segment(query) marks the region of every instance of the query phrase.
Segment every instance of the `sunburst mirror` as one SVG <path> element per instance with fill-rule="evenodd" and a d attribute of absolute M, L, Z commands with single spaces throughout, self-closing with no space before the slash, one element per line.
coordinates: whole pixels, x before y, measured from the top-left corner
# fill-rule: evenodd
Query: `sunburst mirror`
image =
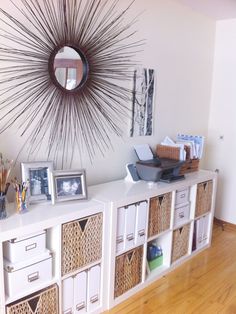
<path fill-rule="evenodd" d="M 72 159 L 76 148 L 86 150 L 92 160 L 97 150 L 102 152 L 111 145 L 111 134 L 122 135 L 121 122 L 127 114 L 130 98 L 130 90 L 124 82 L 129 80 L 132 76 L 130 69 L 137 64 L 133 59 L 143 42 L 134 39 L 136 31 L 132 30 L 135 19 L 126 23 L 126 16 L 133 2 L 124 9 L 119 9 L 117 0 L 20 0 L 11 2 L 12 7 L 11 14 L 5 9 L 0 9 L 0 60 L 2 65 L 0 69 L 0 133 L 4 132 L 7 128 L 18 126 L 21 136 L 25 137 L 25 147 L 28 151 L 29 158 L 36 156 L 43 145 L 47 150 L 47 158 L 59 162 L 63 165 Z"/>

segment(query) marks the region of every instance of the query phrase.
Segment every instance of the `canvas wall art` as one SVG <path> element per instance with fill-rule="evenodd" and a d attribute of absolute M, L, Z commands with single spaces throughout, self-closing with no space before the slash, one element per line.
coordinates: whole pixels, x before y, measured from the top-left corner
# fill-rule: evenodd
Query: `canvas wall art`
<path fill-rule="evenodd" d="M 130 133 L 130 137 L 137 136 L 149 136 L 153 134 L 153 105 L 154 101 L 155 71 L 152 69 L 142 68 L 138 68 L 140 69 L 135 69 L 133 77 L 133 86 L 132 109 L 132 119 Z"/>

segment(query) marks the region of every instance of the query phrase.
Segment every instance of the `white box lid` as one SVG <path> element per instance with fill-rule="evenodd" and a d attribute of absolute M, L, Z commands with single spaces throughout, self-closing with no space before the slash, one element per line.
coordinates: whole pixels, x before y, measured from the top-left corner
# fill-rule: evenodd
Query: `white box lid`
<path fill-rule="evenodd" d="M 43 230 L 42 231 L 29 234 L 26 236 L 19 237 L 9 240 L 8 241 L 8 242 L 15 243 L 28 239 L 33 237 L 38 236 L 42 234 L 45 234 L 46 232 L 47 231 Z"/>

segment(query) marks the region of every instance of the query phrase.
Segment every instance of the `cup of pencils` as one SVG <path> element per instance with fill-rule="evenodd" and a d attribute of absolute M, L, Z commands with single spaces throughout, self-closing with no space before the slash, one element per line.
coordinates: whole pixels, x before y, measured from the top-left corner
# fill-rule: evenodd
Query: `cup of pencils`
<path fill-rule="evenodd" d="M 0 155 L 0 220 L 4 219 L 7 217 L 6 204 L 7 199 L 6 198 L 7 192 L 10 185 L 10 184 L 8 181 L 9 176 L 12 168 L 13 161 L 7 160 L 9 159 L 4 160 L 1 152 Z"/>
<path fill-rule="evenodd" d="M 27 192 L 29 185 L 29 181 L 21 183 L 15 178 L 12 182 L 13 186 L 15 190 L 16 200 L 16 211 L 21 214 L 27 212 L 28 210 L 28 196 Z"/>

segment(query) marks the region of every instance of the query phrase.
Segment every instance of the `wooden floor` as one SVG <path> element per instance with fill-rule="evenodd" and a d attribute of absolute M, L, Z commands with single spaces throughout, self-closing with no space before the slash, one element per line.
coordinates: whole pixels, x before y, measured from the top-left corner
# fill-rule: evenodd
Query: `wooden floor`
<path fill-rule="evenodd" d="M 188 314 L 192 313 L 201 314 L 236 314 L 236 231 L 222 231 L 221 227 L 215 226 L 213 232 L 212 246 L 178 268 L 154 283 L 131 298 L 106 313 L 119 314 L 180 314 Z"/>

